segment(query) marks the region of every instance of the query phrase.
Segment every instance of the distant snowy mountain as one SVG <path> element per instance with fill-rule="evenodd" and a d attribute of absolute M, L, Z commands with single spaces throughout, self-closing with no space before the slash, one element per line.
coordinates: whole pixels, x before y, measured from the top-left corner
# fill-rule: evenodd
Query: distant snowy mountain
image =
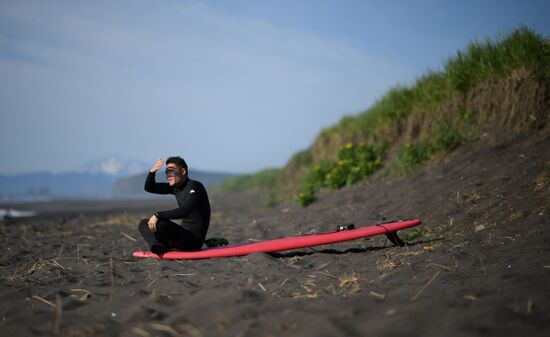
<path fill-rule="evenodd" d="M 89 161 L 84 165 L 82 170 L 87 173 L 94 174 L 106 174 L 111 176 L 118 177 L 133 175 L 140 173 L 145 172 L 150 168 L 151 164 L 137 159 L 130 159 L 119 156 L 111 155 L 95 160 Z"/>
<path fill-rule="evenodd" d="M 150 166 L 149 164 L 139 160 L 126 158 L 121 156 L 109 155 L 86 163 L 74 171 L 54 173 L 46 172 L 35 172 L 13 175 L 0 175 L 0 200 L 46 200 L 60 198 L 113 198 L 113 186 L 116 181 L 121 178 L 147 172 Z"/>
<path fill-rule="evenodd" d="M 152 196 L 143 191 L 143 185 L 151 164 L 138 160 L 115 156 L 107 156 L 96 160 L 89 161 L 77 171 L 56 173 L 44 172 L 37 172 L 14 175 L 0 175 L 0 201 L 32 201 L 65 198 L 117 198 L 148 197 Z M 220 182 L 234 175 L 231 174 L 207 172 L 193 170 L 191 177 L 197 179 L 206 185 Z M 159 181 L 164 180 L 164 174 L 158 174 Z"/>

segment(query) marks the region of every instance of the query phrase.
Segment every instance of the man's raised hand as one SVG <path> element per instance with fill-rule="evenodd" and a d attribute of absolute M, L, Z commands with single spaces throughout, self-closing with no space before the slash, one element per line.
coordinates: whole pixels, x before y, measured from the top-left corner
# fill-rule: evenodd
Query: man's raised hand
<path fill-rule="evenodd" d="M 150 170 L 151 173 L 155 173 L 157 171 L 163 166 L 164 162 L 162 158 L 160 158 L 153 166 Z"/>

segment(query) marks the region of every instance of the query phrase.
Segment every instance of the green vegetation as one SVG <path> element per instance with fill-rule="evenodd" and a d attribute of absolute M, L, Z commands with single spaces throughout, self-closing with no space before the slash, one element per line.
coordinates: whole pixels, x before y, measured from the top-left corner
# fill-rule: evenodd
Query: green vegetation
<path fill-rule="evenodd" d="M 322 162 L 315 166 L 308 174 L 302 191 L 299 195 L 299 201 L 302 206 L 306 206 L 315 201 L 315 193 L 319 188 L 326 187 L 333 189 L 338 189 L 356 182 L 367 177 L 382 166 L 382 162 L 388 145 L 385 143 L 377 147 L 370 145 L 356 145 L 349 143 L 340 149 L 338 155 L 338 161 L 331 162 L 327 161 Z"/>
<path fill-rule="evenodd" d="M 477 83 L 495 77 L 503 78 L 511 74 L 518 69 L 525 68 L 533 71 L 539 80 L 548 79 L 550 64 L 550 45 L 544 38 L 525 27 L 521 27 L 502 39 L 496 42 L 487 39 L 484 43 L 472 42 L 464 52 L 458 52 L 456 56 L 450 59 L 445 67 L 445 73 L 453 87 L 460 92 L 465 92 Z"/>
<path fill-rule="evenodd" d="M 533 72 L 539 81 L 547 81 L 550 76 L 550 42 L 526 27 L 521 27 L 502 39 L 495 42 L 488 40 L 483 43 L 475 42 L 470 43 L 465 52 L 458 51 L 456 57 L 451 57 L 446 63 L 442 72 L 430 72 L 417 80 L 411 88 L 397 86 L 392 89 L 380 99 L 368 110 L 356 116 L 344 117 L 337 125 L 322 132 L 319 137 L 329 137 L 335 134 L 363 134 L 366 138 L 375 140 L 378 135 L 388 127 L 394 127 L 396 122 L 405 118 L 416 112 L 434 109 L 443 102 L 457 93 L 464 93 L 479 83 L 493 79 L 504 78 L 511 75 L 515 71 L 522 68 Z"/>
<path fill-rule="evenodd" d="M 334 127 L 325 130 L 321 133 L 320 138 L 333 136 L 335 134 L 342 134 L 361 135 L 367 139 L 376 141 L 382 132 L 394 127 L 397 121 L 402 120 L 417 111 L 423 111 L 437 107 L 440 103 L 451 95 L 451 91 L 449 79 L 443 73 L 431 72 L 417 80 L 412 88 L 398 86 L 394 87 L 385 95 L 374 103 L 370 109 L 356 116 L 351 116 L 345 117 Z"/>
<path fill-rule="evenodd" d="M 288 166 L 300 166 L 311 165 L 313 161 L 312 160 L 312 154 L 309 148 L 298 152 L 293 155 L 287 165 Z"/>
<path fill-rule="evenodd" d="M 226 239 L 222 237 L 214 237 L 207 239 L 203 242 L 207 245 L 206 246 L 210 248 L 215 247 L 227 246 L 229 243 L 230 242 Z"/>
<path fill-rule="evenodd" d="M 407 233 L 405 234 L 400 234 L 400 237 L 403 241 L 408 242 L 416 239 L 422 237 L 422 233 L 420 229 L 416 228 L 414 228 Z"/>
<path fill-rule="evenodd" d="M 265 192 L 267 197 L 265 201 L 265 207 L 273 207 L 277 205 L 279 201 L 277 197 L 277 186 L 281 175 L 282 169 L 274 169 L 266 169 L 257 173 L 238 176 L 230 178 L 218 184 L 212 185 L 208 188 L 210 192 L 231 193 L 237 192 L 260 191 Z"/>
<path fill-rule="evenodd" d="M 428 139 L 420 141 L 407 143 L 401 147 L 395 160 L 398 168 L 398 174 L 404 175 L 408 173 L 416 166 L 424 162 L 433 158 L 440 153 L 447 153 L 452 151 L 462 143 L 473 138 L 471 128 L 469 124 L 460 125 L 454 124 L 448 121 L 445 121 L 438 124 L 435 130 Z M 466 122 L 471 121 L 470 113 L 464 109 L 461 116 Z"/>
<path fill-rule="evenodd" d="M 239 176 L 228 179 L 221 183 L 210 188 L 212 191 L 227 192 L 239 192 L 255 190 L 263 190 L 270 191 L 275 189 L 281 170 L 282 169 L 266 169 L 256 173 Z"/>

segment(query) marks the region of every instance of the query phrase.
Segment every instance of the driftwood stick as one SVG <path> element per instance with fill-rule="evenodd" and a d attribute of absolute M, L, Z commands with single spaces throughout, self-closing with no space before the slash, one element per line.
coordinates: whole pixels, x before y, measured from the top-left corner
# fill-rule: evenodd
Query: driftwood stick
<path fill-rule="evenodd" d="M 60 331 L 60 327 L 62 319 L 62 313 L 63 315 L 62 308 L 62 301 L 61 297 L 58 293 L 56 297 L 55 315 L 54 322 L 53 333 L 57 335 Z"/>
<path fill-rule="evenodd" d="M 44 299 L 44 298 L 37 295 L 33 295 L 32 298 L 39 301 L 44 303 L 54 308 L 56 308 L 56 304 L 55 304 L 48 300 Z"/>
<path fill-rule="evenodd" d="M 481 270 L 483 273 L 484 274 L 488 273 L 486 271 L 486 270 L 483 259 L 484 258 L 480 256 L 480 266 Z"/>
<path fill-rule="evenodd" d="M 110 269 L 111 275 L 110 274 L 111 287 L 109 296 L 109 300 L 110 300 L 114 297 L 116 289 L 115 286 L 114 273 L 114 269 L 113 262 L 112 258 L 109 258 Z"/>
<path fill-rule="evenodd" d="M 427 283 L 411 298 L 411 301 L 414 301 L 419 298 L 419 296 L 423 293 L 425 289 L 427 289 L 430 285 L 437 277 L 441 272 L 441 270 L 437 270 L 437 271 Z"/>
<path fill-rule="evenodd" d="M 137 327 L 134 327 L 130 330 L 132 330 L 132 332 L 139 336 L 145 337 L 149 337 L 152 335 L 146 331 L 142 329 Z"/>
<path fill-rule="evenodd" d="M 64 248 L 63 244 L 62 244 L 59 252 L 56 258 L 54 259 L 58 259 L 61 255 L 62 252 Z"/>
<path fill-rule="evenodd" d="M 149 325 L 151 329 L 166 333 L 171 336 L 174 337 L 178 337 L 183 336 L 171 327 L 167 325 L 160 324 L 154 323 L 150 323 Z"/>
<path fill-rule="evenodd" d="M 435 263 L 430 263 L 425 266 L 430 267 L 435 267 L 447 270 L 448 271 L 452 271 L 450 267 L 443 265 Z"/>
<path fill-rule="evenodd" d="M 120 233 L 124 236 L 130 240 L 136 242 L 134 241 L 138 241 L 136 239 L 125 233 L 121 231 Z"/>

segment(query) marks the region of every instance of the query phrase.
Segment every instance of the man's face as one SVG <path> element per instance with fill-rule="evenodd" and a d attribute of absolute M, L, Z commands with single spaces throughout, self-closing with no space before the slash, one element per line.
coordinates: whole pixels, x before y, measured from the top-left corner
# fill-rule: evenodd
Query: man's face
<path fill-rule="evenodd" d="M 185 176 L 186 172 L 186 168 L 179 169 L 175 163 L 169 163 L 166 166 L 165 174 L 166 173 L 167 180 L 170 186 L 176 186 L 180 184 L 183 180 Z"/>

